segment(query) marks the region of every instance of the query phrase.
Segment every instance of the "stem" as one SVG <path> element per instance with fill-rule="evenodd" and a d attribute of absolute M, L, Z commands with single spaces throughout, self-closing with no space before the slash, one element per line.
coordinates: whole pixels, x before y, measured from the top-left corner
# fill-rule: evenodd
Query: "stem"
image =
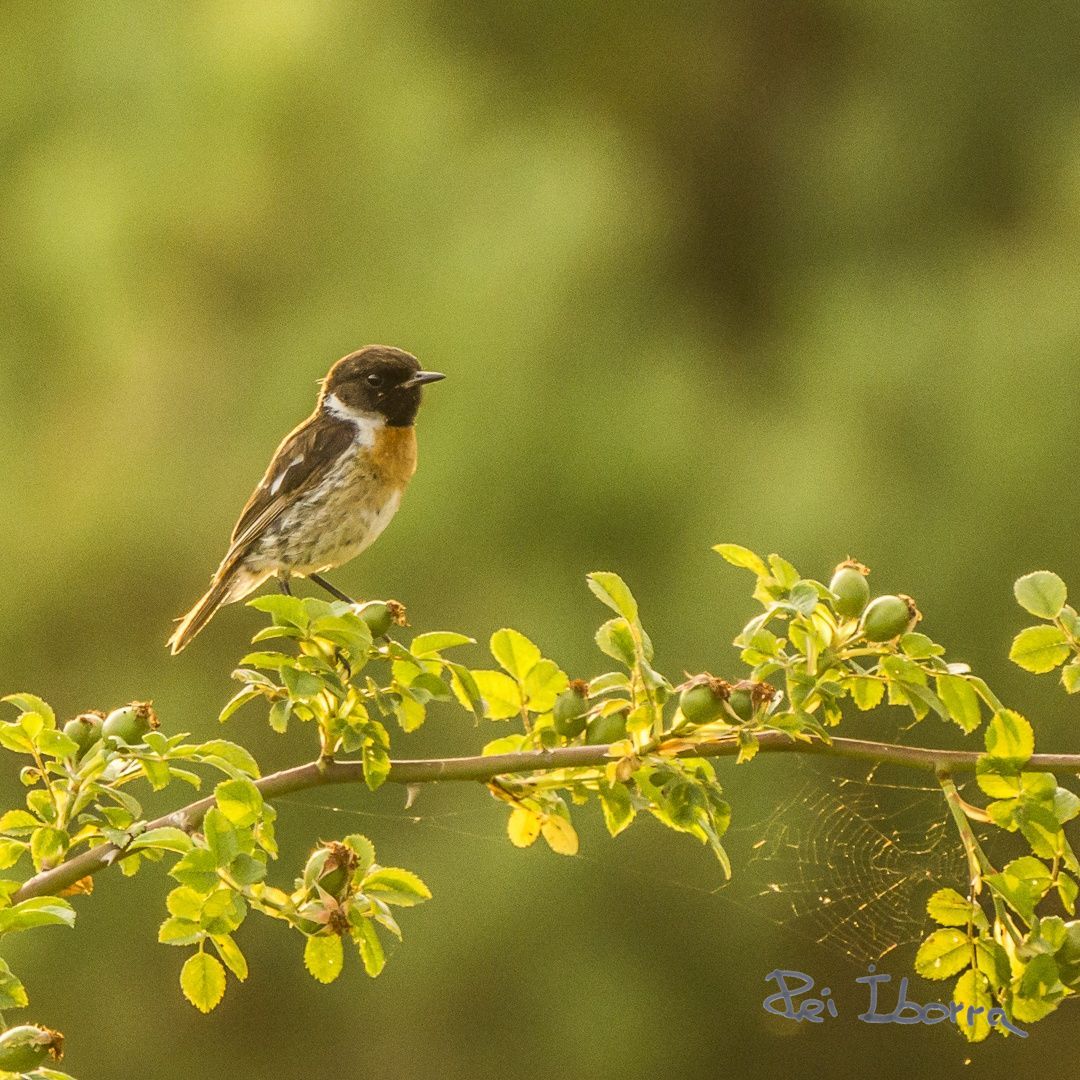
<path fill-rule="evenodd" d="M 601 767 L 609 762 L 608 746 L 579 745 L 549 750 L 532 750 L 498 755 L 393 761 L 387 780 L 401 785 L 457 781 L 488 782 L 504 774 Z M 845 738 L 832 738 L 831 743 L 798 741 L 779 731 L 765 731 L 758 734 L 759 752 L 809 754 L 896 765 L 940 774 L 974 771 L 980 752 L 943 750 Z M 323 759 L 266 776 L 255 783 L 266 800 L 321 786 L 364 782 L 362 762 Z M 12 898 L 15 903 L 32 897 L 59 893 L 85 876 L 95 874 L 125 855 L 114 845 L 104 843 L 28 879 Z M 191 832 L 197 829 L 207 811 L 215 805 L 213 795 L 147 823 L 147 829 L 171 825 Z M 1030 758 L 1027 768 L 1058 773 L 1080 773 L 1080 754 L 1036 754 Z M 681 753 L 679 757 L 735 757 L 739 752 L 738 740 L 729 738 L 703 743 Z"/>

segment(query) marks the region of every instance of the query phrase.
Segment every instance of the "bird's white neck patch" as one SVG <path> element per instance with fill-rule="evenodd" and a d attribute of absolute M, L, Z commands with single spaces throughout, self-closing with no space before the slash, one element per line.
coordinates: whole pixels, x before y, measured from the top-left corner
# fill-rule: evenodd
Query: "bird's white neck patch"
<path fill-rule="evenodd" d="M 364 446 L 370 447 L 374 445 L 376 435 L 386 424 L 385 418 L 380 414 L 364 410 L 355 409 L 347 405 L 335 394 L 328 394 L 324 400 L 323 407 L 326 411 L 336 418 L 353 424 L 357 430 L 357 442 Z"/>

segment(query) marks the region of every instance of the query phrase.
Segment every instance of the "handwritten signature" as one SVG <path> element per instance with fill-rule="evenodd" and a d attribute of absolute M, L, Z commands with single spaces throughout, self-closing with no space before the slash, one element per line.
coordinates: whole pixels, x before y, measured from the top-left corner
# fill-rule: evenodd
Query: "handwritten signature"
<path fill-rule="evenodd" d="M 1000 1026 L 1023 1038 L 1029 1034 L 1011 1022 L 1003 1008 L 938 1002 L 918 1003 L 908 998 L 908 978 L 903 976 L 899 981 L 895 1004 L 886 1012 L 879 996 L 879 987 L 892 981 L 892 975 L 876 972 L 876 966 L 870 963 L 867 975 L 856 978 L 855 982 L 869 987 L 868 1009 L 857 1016 L 858 1021 L 877 1024 L 917 1024 L 930 1025 L 947 1021 L 972 1027 L 981 1015 L 990 1026 Z M 774 982 L 778 991 L 766 997 L 762 1004 L 766 1012 L 798 1022 L 824 1023 L 827 1017 L 837 1018 L 840 1014 L 830 987 L 822 987 L 815 996 L 808 996 L 815 987 L 815 980 L 804 972 L 776 969 L 765 975 L 766 982 Z"/>

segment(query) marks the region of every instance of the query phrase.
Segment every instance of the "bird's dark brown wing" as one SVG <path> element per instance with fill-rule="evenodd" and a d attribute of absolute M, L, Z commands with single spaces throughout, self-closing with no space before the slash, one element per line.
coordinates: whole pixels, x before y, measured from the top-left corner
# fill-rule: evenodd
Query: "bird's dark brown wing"
<path fill-rule="evenodd" d="M 233 531 L 229 550 L 223 561 L 223 566 L 232 562 L 244 552 L 282 512 L 307 490 L 316 485 L 351 446 L 356 434 L 355 428 L 347 422 L 317 411 L 285 437 L 273 457 L 264 477 L 247 502 Z"/>

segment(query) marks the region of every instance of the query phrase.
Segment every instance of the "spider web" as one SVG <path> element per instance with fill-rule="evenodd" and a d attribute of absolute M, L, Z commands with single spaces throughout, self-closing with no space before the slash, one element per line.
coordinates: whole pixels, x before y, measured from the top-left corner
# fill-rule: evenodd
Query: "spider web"
<path fill-rule="evenodd" d="M 940 788 L 879 782 L 873 772 L 862 778 L 815 776 L 779 805 L 754 831 L 760 838 L 753 844 L 746 869 L 761 883 L 756 900 L 767 918 L 861 962 L 875 961 L 896 948 L 921 939 L 927 929 L 926 899 L 944 885 L 962 889 L 966 874 L 962 845 L 952 831 Z"/>

